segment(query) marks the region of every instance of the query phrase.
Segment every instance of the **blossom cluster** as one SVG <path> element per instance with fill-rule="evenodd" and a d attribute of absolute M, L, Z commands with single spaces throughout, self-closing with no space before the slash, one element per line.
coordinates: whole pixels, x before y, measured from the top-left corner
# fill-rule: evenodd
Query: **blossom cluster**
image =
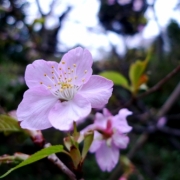
<path fill-rule="evenodd" d="M 82 134 L 90 130 L 94 130 L 95 132 L 94 136 L 94 140 L 90 148 L 90 152 L 95 153 L 96 159 L 98 164 L 102 171 L 107 171 L 109 172 L 115 167 L 119 160 L 119 154 L 120 156 L 119 150 L 127 148 L 127 146 L 129 142 L 129 138 L 127 135 L 132 129 L 132 127 L 128 125 L 126 118 L 127 116 L 132 114 L 132 112 L 126 109 L 121 109 L 118 114 L 114 116 L 105 108 L 103 110 L 103 114 L 99 113 L 96 113 L 95 118 L 94 124 L 90 125 L 83 130 Z"/>
<path fill-rule="evenodd" d="M 97 75 L 92 75 L 92 64 L 93 62 L 92 57 L 89 51 L 80 47 L 71 50 L 63 56 L 61 61 L 59 63 L 51 61 L 39 60 L 34 61 L 33 63 L 27 66 L 25 73 L 25 80 L 29 89 L 24 93 L 23 101 L 19 104 L 17 111 L 17 119 L 22 122 L 20 124 L 22 128 L 32 130 L 41 130 L 53 127 L 60 130 L 70 130 L 73 123 L 81 120 L 89 114 L 92 108 L 103 108 L 108 101 L 112 93 L 112 88 L 113 84 L 112 81 Z M 126 116 L 132 114 L 129 110 L 125 109 L 120 110 L 118 114 L 114 116 L 104 107 L 103 114 L 96 112 L 94 124 L 90 125 L 83 130 L 80 134 L 85 134 L 88 130 L 94 130 L 94 140 L 90 148 L 90 152 L 95 153 L 98 164 L 103 171 L 111 171 L 119 161 L 119 149 L 125 149 L 129 143 L 129 139 L 127 133 L 131 131 L 132 127 L 127 124 Z"/>
<path fill-rule="evenodd" d="M 92 108 L 102 108 L 108 101 L 112 93 L 112 88 L 113 84 L 112 81 L 97 75 L 92 75 L 92 64 L 93 62 L 92 57 L 89 51 L 80 47 L 71 50 L 63 56 L 61 61 L 59 63 L 51 61 L 39 60 L 34 61 L 33 63 L 27 66 L 25 73 L 25 79 L 26 83 L 29 88 L 24 94 L 23 100 L 19 105 L 17 111 L 17 116 L 19 121 L 21 121 L 21 127 L 32 130 L 41 130 L 53 127 L 60 130 L 68 130 L 72 127 L 73 121 L 77 121 L 87 116 L 90 112 Z"/>

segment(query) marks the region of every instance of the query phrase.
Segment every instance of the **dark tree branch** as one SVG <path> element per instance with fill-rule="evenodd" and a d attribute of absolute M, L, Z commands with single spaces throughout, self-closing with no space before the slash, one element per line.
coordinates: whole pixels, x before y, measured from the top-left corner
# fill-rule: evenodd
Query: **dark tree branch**
<path fill-rule="evenodd" d="M 157 116 L 160 117 L 167 113 L 174 103 L 174 101 L 175 103 L 177 99 L 178 100 L 179 95 L 180 97 L 180 83 L 179 83 L 172 93 L 168 99 L 161 108 L 158 113 Z"/>
<path fill-rule="evenodd" d="M 177 67 L 167 75 L 154 86 L 144 93 L 139 95 L 139 96 L 136 97 L 136 99 L 142 98 L 156 91 L 160 88 L 170 79 L 179 72 L 180 72 L 180 65 Z"/>
<path fill-rule="evenodd" d="M 50 15 L 53 11 L 54 6 L 56 2 L 56 0 L 52 0 L 51 4 L 50 5 L 50 10 L 46 15 L 46 16 Z"/>
<path fill-rule="evenodd" d="M 42 9 L 40 5 L 39 0 L 36 0 L 36 3 L 39 11 L 42 17 L 46 16 L 45 15 L 42 11 Z"/>

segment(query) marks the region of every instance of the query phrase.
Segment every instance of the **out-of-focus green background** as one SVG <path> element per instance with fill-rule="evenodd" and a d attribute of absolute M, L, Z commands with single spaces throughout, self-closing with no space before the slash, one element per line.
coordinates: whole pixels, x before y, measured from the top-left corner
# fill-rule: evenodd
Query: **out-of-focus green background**
<path fill-rule="evenodd" d="M 69 14 L 73 10 L 73 6 L 67 6 L 58 18 L 59 20 L 58 25 L 47 28 L 44 24 L 52 20 L 48 19 L 52 12 L 48 13 L 41 12 L 39 1 L 13 0 L 0 0 L 0 113 L 3 114 L 16 109 L 22 98 L 24 92 L 27 88 L 23 77 L 26 65 L 37 59 L 53 60 L 59 62 L 62 56 L 65 52 L 74 47 L 69 47 L 61 43 L 58 35 L 63 29 L 64 23 L 68 21 Z M 123 74 L 128 78 L 128 70 L 131 64 L 137 60 L 143 60 L 146 58 L 148 49 L 152 49 L 149 63 L 147 69 L 148 80 L 147 84 L 148 88 L 152 87 L 166 76 L 167 74 L 180 65 L 180 26 L 177 19 L 171 19 L 166 27 L 159 27 L 159 34 L 153 38 L 151 45 L 144 47 L 143 46 L 132 48 L 126 45 L 126 38 L 132 38 L 139 34 L 149 21 L 144 15 L 148 8 L 152 8 L 155 17 L 157 12 L 154 8 L 156 1 L 150 4 L 146 0 L 142 0 L 136 2 L 132 0 L 123 4 L 121 1 L 116 1 L 100 0 L 97 18 L 105 35 L 108 31 L 116 34 L 116 38 L 123 36 L 125 42 L 122 48 L 126 47 L 126 53 L 123 55 L 118 53 L 118 47 L 111 42 L 110 45 L 110 50 L 100 49 L 98 53 L 103 54 L 101 60 L 95 62 L 93 66 L 95 74 L 109 70 L 115 70 Z M 179 95 L 170 108 L 164 115 L 167 120 L 165 127 L 170 129 L 170 131 L 161 131 L 154 129 L 156 120 L 154 116 L 143 121 L 137 117 L 148 112 L 158 112 L 177 86 L 180 79 L 180 73 L 177 73 L 159 89 L 153 93 L 131 104 L 128 108 L 134 112 L 134 117 L 127 118 L 134 129 L 130 134 L 130 144 L 127 150 L 121 151 L 121 155 L 126 155 L 133 147 L 140 135 L 146 131 L 149 133 L 149 137 L 145 144 L 137 150 L 132 159 L 134 170 L 129 177 L 130 180 L 179 180 L 180 178 L 180 109 L 180 99 Z M 67 179 L 58 168 L 46 160 L 41 160 L 29 166 L 21 168 L 4 178 L 7 180 L 62 180 Z M 13 134 L 7 134 L 1 131 L 0 136 L 0 156 L 4 154 L 12 154 L 15 152 L 20 152 L 32 154 L 38 150 L 28 137 L 28 140 L 19 133 Z M 84 164 L 84 178 L 87 180 L 104 180 L 110 177 L 111 173 L 101 172 L 96 162 L 94 154 L 89 154 Z M 107 107 L 113 112 L 127 102 L 131 99 L 131 94 L 126 90 L 119 86 L 115 86 L 113 95 Z M 53 129 L 42 131 L 47 141 L 53 144 L 62 144 L 62 138 L 65 134 Z M 31 23 L 27 22 L 28 14 L 28 8 L 31 3 L 35 3 L 38 9 L 39 14 Z M 0 175 L 15 165 L 7 164 L 0 164 Z M 133 9 L 134 3 L 142 2 L 140 10 Z M 180 2 L 177 1 L 175 8 L 178 12 Z M 67 157 L 61 154 L 59 155 L 65 162 Z M 78 13 L 83 16 L 83 8 Z M 81 45 L 81 41 L 74 46 Z M 158 18 L 155 18 L 156 23 L 158 24 Z M 140 89 L 139 94 L 145 91 Z M 64 1 L 59 1 L 63 6 Z M 75 35 L 72 28 L 72 34 Z M 94 7 L 92 5 L 92 12 Z"/>

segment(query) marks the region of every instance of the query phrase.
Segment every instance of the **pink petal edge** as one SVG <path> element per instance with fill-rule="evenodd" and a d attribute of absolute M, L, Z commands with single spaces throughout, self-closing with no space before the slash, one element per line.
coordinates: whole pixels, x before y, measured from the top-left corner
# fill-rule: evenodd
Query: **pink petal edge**
<path fill-rule="evenodd" d="M 26 83 L 29 88 L 36 87 L 38 87 L 43 86 L 39 83 L 42 82 L 46 85 L 52 85 L 52 81 L 51 81 L 46 77 L 43 75 L 46 74 L 50 77 L 52 76 L 52 67 L 56 68 L 56 69 L 58 68 L 58 64 L 57 62 L 41 60 L 36 60 L 31 64 L 29 64 L 26 68 L 25 75 L 25 79 Z"/>
<path fill-rule="evenodd" d="M 107 146 L 105 141 L 104 140 L 101 146 L 96 152 L 96 159 L 98 164 L 102 171 L 107 171 L 109 172 L 115 167 L 119 160 L 119 150 L 115 147 L 113 146 L 109 147 Z"/>
<path fill-rule="evenodd" d="M 79 93 L 88 100 L 91 104 L 93 108 L 101 108 L 106 104 L 107 104 L 109 99 L 112 94 L 112 89 L 113 83 L 112 81 L 100 76 L 96 75 L 92 75 L 88 82 L 83 86 Z"/>
<path fill-rule="evenodd" d="M 47 91 L 43 88 L 31 88 L 24 93 L 24 96 L 22 101 L 19 105 L 17 111 L 17 117 L 19 121 L 22 121 L 20 125 L 21 125 L 22 128 L 24 128 L 32 130 L 41 130 L 46 129 L 52 127 L 51 123 L 49 122 L 48 117 L 49 112 L 53 106 L 57 101 L 57 99 L 48 91 Z"/>
<path fill-rule="evenodd" d="M 73 121 L 77 121 L 85 117 L 89 114 L 91 110 L 91 106 L 89 102 L 84 98 L 81 96 L 77 94 L 76 94 L 74 98 L 74 99 L 60 103 L 61 102 L 57 102 L 53 108 L 51 110 L 48 117 L 53 127 L 60 130 L 69 130 L 71 127 L 73 123 Z"/>

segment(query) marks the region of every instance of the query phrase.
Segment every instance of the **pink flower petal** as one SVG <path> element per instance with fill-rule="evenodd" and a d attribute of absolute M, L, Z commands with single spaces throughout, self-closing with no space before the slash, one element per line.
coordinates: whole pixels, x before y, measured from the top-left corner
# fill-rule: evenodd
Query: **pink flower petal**
<path fill-rule="evenodd" d="M 52 126 L 48 119 L 48 115 L 50 110 L 52 107 L 57 101 L 57 99 L 48 91 L 44 88 L 31 88 L 24 93 L 24 96 L 22 101 L 19 105 L 17 111 L 17 117 L 19 121 L 22 121 L 20 125 L 21 125 L 22 128 L 24 128 L 32 130 L 39 130 L 46 129 Z"/>
<path fill-rule="evenodd" d="M 76 48 L 71 50 L 63 56 L 61 61 L 59 65 L 59 69 L 60 67 L 64 72 L 68 72 L 68 69 L 70 70 L 69 72 L 72 74 L 74 74 L 73 80 L 76 79 L 75 82 L 76 85 L 79 85 L 87 82 L 92 74 L 92 64 L 93 62 L 91 54 L 89 51 L 80 47 Z M 71 71 L 72 69 L 73 73 Z"/>
<path fill-rule="evenodd" d="M 56 62 L 41 60 L 37 60 L 30 64 L 28 65 L 26 69 L 25 75 L 25 79 L 26 83 L 29 88 L 34 87 L 38 87 L 43 85 L 41 83 L 45 84 L 47 86 L 51 86 L 53 85 L 53 81 L 50 79 L 52 77 L 52 67 L 56 69 L 56 71 L 58 67 L 58 63 Z M 51 77 L 49 78 L 47 77 Z"/>
<path fill-rule="evenodd" d="M 88 82 L 83 86 L 79 93 L 88 100 L 91 104 L 93 108 L 101 108 L 106 104 L 107 104 L 110 97 L 112 93 L 112 89 L 113 83 L 112 81 L 97 75 L 92 75 Z"/>
<path fill-rule="evenodd" d="M 97 162 L 100 167 L 102 171 L 107 171 L 109 172 L 115 167 L 119 160 L 119 151 L 116 147 L 112 145 L 111 147 L 107 146 L 105 141 L 104 140 L 101 146 L 96 152 L 96 158 Z"/>
<path fill-rule="evenodd" d="M 102 114 L 98 112 L 95 114 L 95 118 L 94 125 L 97 127 L 95 128 L 106 129 L 107 128 L 107 124 L 108 120 L 112 118 L 112 116 L 110 112 L 107 110 L 109 109 L 103 108 L 103 114 Z"/>
<path fill-rule="evenodd" d="M 117 147 L 121 149 L 123 149 L 127 148 L 127 146 L 129 142 L 129 137 L 127 135 L 121 134 L 117 132 L 113 134 L 112 138 L 113 142 L 116 146 Z"/>
<path fill-rule="evenodd" d="M 105 129 L 107 125 L 107 123 L 108 117 L 104 117 L 103 114 L 102 114 L 98 112 L 95 114 L 95 119 L 94 124 L 96 127 L 97 128 Z"/>
<path fill-rule="evenodd" d="M 90 147 L 89 151 L 92 153 L 96 152 L 101 146 L 103 142 L 101 139 L 102 138 L 101 134 L 96 131 L 94 131 L 94 139 Z"/>
<path fill-rule="evenodd" d="M 73 123 L 73 121 L 77 121 L 85 117 L 90 113 L 91 107 L 90 103 L 84 98 L 81 96 L 77 94 L 78 95 L 75 95 L 74 99 L 73 99 L 69 101 L 65 101 L 61 103 L 59 102 L 57 102 L 53 108 L 51 110 L 49 114 L 49 119 L 53 127 L 54 127 L 60 130 L 69 130 L 71 127 Z"/>
<path fill-rule="evenodd" d="M 114 116 L 112 119 L 112 124 L 113 128 L 117 129 L 119 132 L 123 133 L 127 133 L 131 131 L 132 129 L 132 127 L 128 125 L 127 120 L 126 121 L 127 116 L 132 114 L 132 112 L 127 109 L 121 109 L 118 114 L 119 115 Z"/>
<path fill-rule="evenodd" d="M 103 108 L 103 115 L 106 117 L 111 117 L 112 115 L 108 109 L 107 108 Z"/>

